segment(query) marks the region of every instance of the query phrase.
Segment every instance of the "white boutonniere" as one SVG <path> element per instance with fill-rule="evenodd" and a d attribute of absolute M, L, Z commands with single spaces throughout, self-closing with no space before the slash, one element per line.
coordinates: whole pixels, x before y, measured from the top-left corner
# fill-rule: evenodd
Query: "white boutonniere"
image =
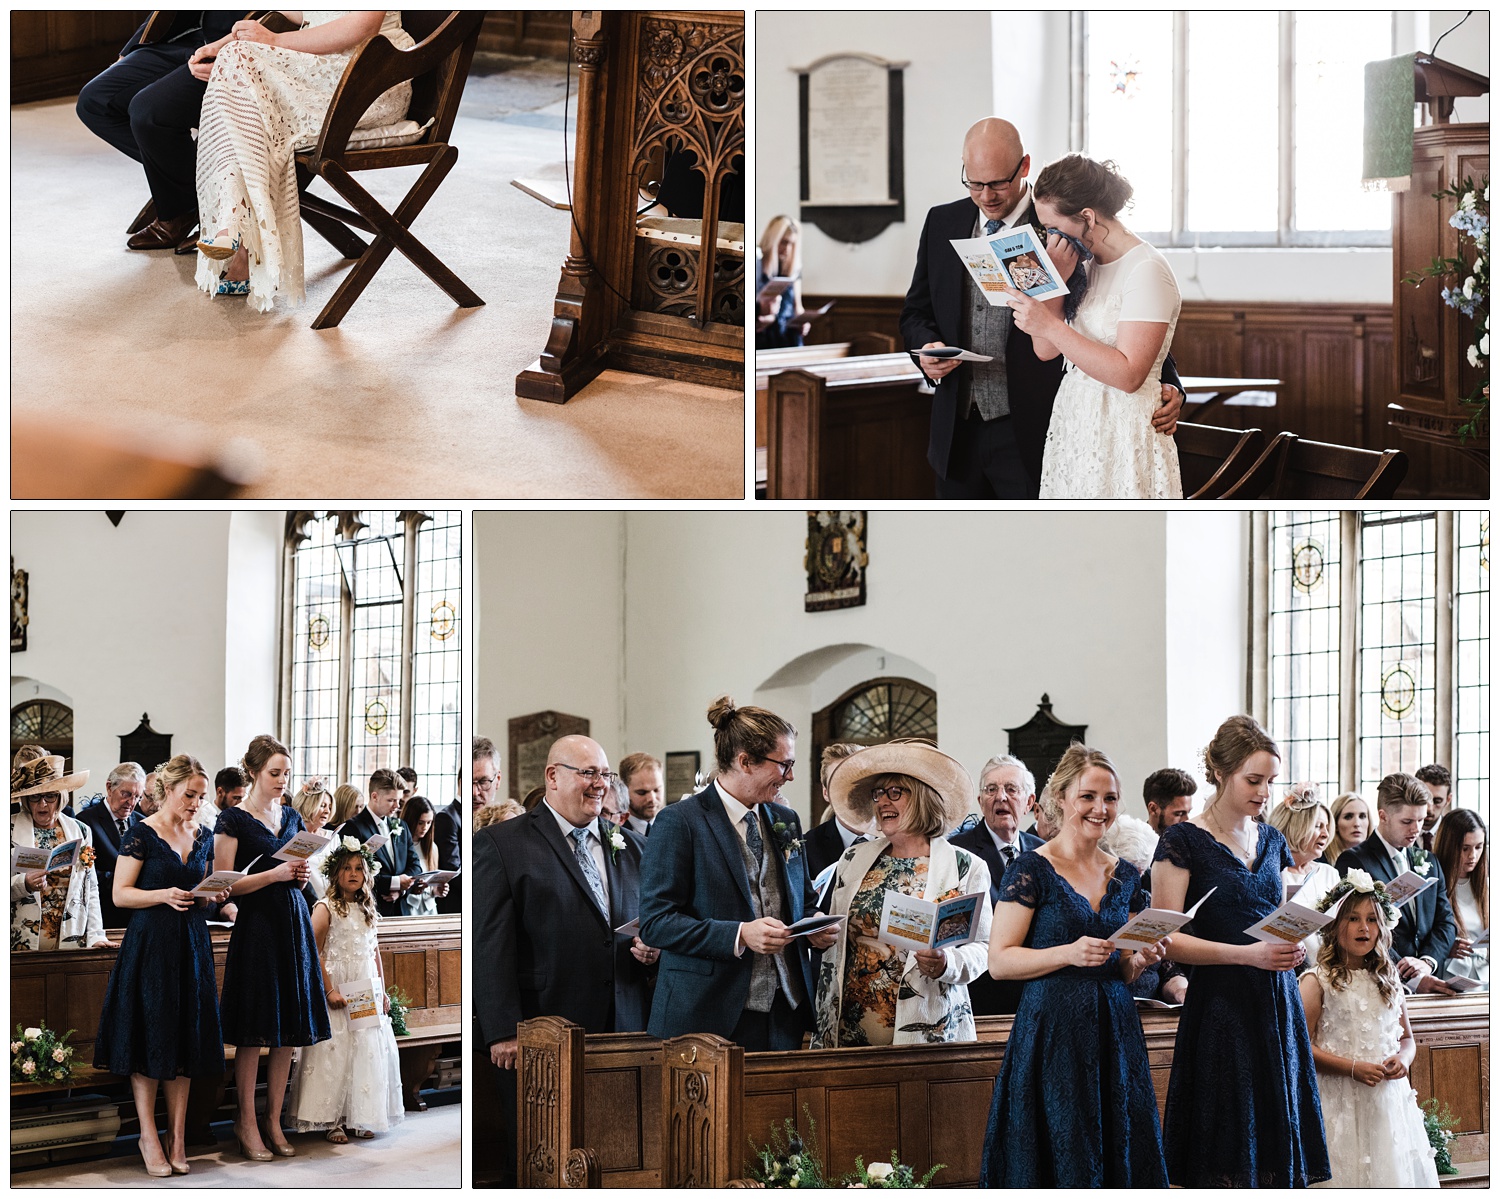
<path fill-rule="evenodd" d="M 387 818 L 386 824 L 388 836 L 393 840 L 399 836 L 403 830 L 403 825 L 399 817 L 392 815 Z"/>
<path fill-rule="evenodd" d="M 1424 877 L 1430 874 L 1432 866 L 1430 855 L 1427 851 L 1414 847 L 1411 851 L 1411 867 L 1414 872 Z"/>
<path fill-rule="evenodd" d="M 619 828 L 611 821 L 605 821 L 601 820 L 600 825 L 604 841 L 609 851 L 611 863 L 615 863 L 618 853 L 626 847 L 626 841 Z"/>

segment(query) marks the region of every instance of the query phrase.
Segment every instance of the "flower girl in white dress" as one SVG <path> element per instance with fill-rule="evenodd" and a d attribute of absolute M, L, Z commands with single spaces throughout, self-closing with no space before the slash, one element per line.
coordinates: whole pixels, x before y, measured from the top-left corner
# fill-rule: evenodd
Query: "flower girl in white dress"
<path fill-rule="evenodd" d="M 302 1050 L 292 1086 L 291 1117 L 298 1132 L 325 1130 L 329 1142 L 347 1144 L 348 1133 L 364 1139 L 392 1128 L 404 1119 L 398 1052 L 388 1013 L 389 1006 L 377 944 L 378 916 L 370 884 L 378 866 L 356 837 L 346 836 L 329 852 L 323 867 L 329 882 L 327 894 L 314 905 L 310 919 L 319 950 L 332 1038 Z M 377 1025 L 351 1030 L 348 1002 L 339 987 L 373 979 L 378 986 L 380 1012 Z"/>
<path fill-rule="evenodd" d="M 1344 1188 L 1439 1187 L 1434 1158 L 1408 1072 L 1415 1055 L 1415 1044 L 1406 1011 L 1403 988 L 1390 957 L 1391 931 L 1399 916 L 1383 885 L 1354 868 L 1318 905 L 1325 912 L 1338 907 L 1333 924 L 1325 927 L 1316 967 L 1303 975 L 1299 983 L 1315 1059 L 1332 1177 L 1320 1186 Z"/>
<path fill-rule="evenodd" d="M 1081 301 L 1036 300 L 1020 292 L 1007 297 L 1018 328 L 1030 336 L 1037 358 L 1047 360 L 1062 354 L 1068 366 L 1055 398 L 1047 434 L 1040 487 L 1041 498 L 1161 499 L 1183 497 L 1177 450 L 1172 436 L 1154 430 L 1151 419 L 1161 402 L 1161 369 L 1169 351 L 1181 305 L 1176 279 L 1164 256 L 1125 227 L 1119 215 L 1133 194 L 1130 183 L 1110 164 L 1074 154 L 1047 165 L 1033 183 L 1036 216 L 1055 232 L 1069 236 L 1089 252 L 1086 290 Z"/>

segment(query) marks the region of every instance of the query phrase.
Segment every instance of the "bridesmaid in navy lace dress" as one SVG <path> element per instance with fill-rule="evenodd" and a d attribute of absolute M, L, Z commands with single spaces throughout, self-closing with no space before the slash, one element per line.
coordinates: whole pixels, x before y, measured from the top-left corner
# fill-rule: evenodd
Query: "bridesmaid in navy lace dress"
<path fill-rule="evenodd" d="M 294 1049 L 330 1039 L 330 1025 L 309 911 L 301 889 L 311 871 L 306 862 L 279 862 L 270 856 L 304 827 L 294 807 L 281 802 L 291 770 L 288 750 L 272 736 L 260 734 L 251 743 L 242 761 L 251 783 L 242 804 L 222 811 L 216 829 L 216 868 L 241 870 L 259 856 L 251 873 L 231 889 L 238 911 L 226 959 L 221 1005 L 224 1039 L 237 1047 L 268 1046 L 266 1136 L 263 1140 L 255 1118 L 254 1100 L 258 1055 L 238 1052 L 234 1062 L 237 1103 L 236 1133 L 243 1156 L 257 1161 L 296 1154 L 282 1132 L 280 1120 Z"/>
<path fill-rule="evenodd" d="M 1170 938 L 1142 952 L 1122 955 L 1108 938 L 1148 903 L 1139 873 L 1131 863 L 1103 852 L 1098 842 L 1117 816 L 1120 789 L 1117 772 L 1104 754 L 1075 743 L 1067 750 L 1050 779 L 1042 800 L 1061 831 L 1045 846 L 1023 853 L 1006 872 L 990 935 L 990 972 L 996 978 L 1027 979 L 995 1089 L 985 1141 L 982 1180 L 989 1187 L 1166 1187 L 1167 1181 L 1155 1096 L 1142 1029 L 1128 986 L 1145 968 L 1161 960 Z"/>
<path fill-rule="evenodd" d="M 1187 1187 L 1228 1186 L 1301 1187 L 1330 1178 L 1315 1067 L 1295 971 L 1305 955 L 1301 944 L 1275 946 L 1252 940 L 1243 931 L 1282 903 L 1282 870 L 1293 863 L 1283 835 L 1257 819 L 1267 808 L 1280 757 L 1276 744 L 1250 716 L 1235 716 L 1223 723 L 1205 752 L 1206 771 L 1217 790 L 1202 814 L 1163 830 L 1152 872 L 1153 907 L 1182 911 L 1216 888 L 1190 925 L 1195 935 L 1174 935 L 1170 957 L 1194 967 L 1178 1028 L 1165 1117 L 1167 1159 L 1172 1184 Z"/>
<path fill-rule="evenodd" d="M 126 832 L 112 886 L 115 905 L 134 911 L 108 983 L 96 1042 L 94 1066 L 130 1078 L 140 1129 L 139 1148 L 153 1178 L 189 1173 L 183 1132 L 191 1077 L 221 1075 L 224 1062 L 212 950 L 203 912 L 209 898 L 190 895 L 212 868 L 213 832 L 195 823 L 199 805 L 208 792 L 207 774 L 196 759 L 181 754 L 157 769 L 154 787 L 159 810 Z M 159 1081 L 166 1095 L 168 1142 L 164 1150 L 156 1129 L 155 1100 Z"/>

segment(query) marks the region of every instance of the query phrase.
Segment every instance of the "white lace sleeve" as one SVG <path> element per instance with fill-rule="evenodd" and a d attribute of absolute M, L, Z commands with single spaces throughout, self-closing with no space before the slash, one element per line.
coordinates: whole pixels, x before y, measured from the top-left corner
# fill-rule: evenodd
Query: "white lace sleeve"
<path fill-rule="evenodd" d="M 1176 316 L 1180 308 L 1180 295 L 1173 271 L 1163 257 L 1152 248 L 1147 247 L 1135 256 L 1140 260 L 1128 265 L 1129 273 L 1122 283 L 1122 299 L 1118 319 L 1121 323 L 1129 321 L 1160 323 L 1170 323 Z"/>

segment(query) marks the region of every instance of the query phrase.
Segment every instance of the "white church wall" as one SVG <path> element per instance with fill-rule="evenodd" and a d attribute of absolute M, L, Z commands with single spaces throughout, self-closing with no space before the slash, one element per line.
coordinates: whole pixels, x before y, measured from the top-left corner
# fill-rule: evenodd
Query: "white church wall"
<path fill-rule="evenodd" d="M 226 678 L 222 765 L 237 762 L 254 735 L 275 731 L 279 691 L 280 635 L 283 553 L 286 513 L 273 511 L 235 512 L 229 516 L 224 658 Z"/>
<path fill-rule="evenodd" d="M 14 565 L 29 572 L 30 604 L 28 650 L 11 658 L 11 670 L 70 698 L 75 710 L 75 761 L 92 772 L 87 794 L 102 790 L 104 776 L 119 760 L 119 736 L 134 730 L 144 710 L 157 730 L 173 734 L 173 750 L 200 757 L 208 769 L 217 769 L 225 734 L 225 623 L 230 515 L 225 512 L 130 511 L 116 529 L 102 512 L 15 512 L 11 519 Z"/>
<path fill-rule="evenodd" d="M 622 746 L 622 556 L 625 551 L 624 516 L 615 512 L 476 513 L 474 517 L 475 579 L 485 609 L 476 636 L 474 731 L 493 739 L 502 755 L 502 794 L 508 794 L 507 729 L 509 719 L 549 708 L 591 720 L 591 732 L 615 763 L 626 751 Z M 637 603 L 659 600 L 648 592 Z"/>
<path fill-rule="evenodd" d="M 1249 515 L 1244 513 L 1192 512 L 1179 509 L 1166 514 L 1166 718 L 1167 756 L 1163 763 L 1188 771 L 1200 781 L 1195 803 L 1201 805 L 1208 792 L 1201 754 L 1222 719 L 1247 710 Z M 1139 788 L 1131 798 L 1139 802 Z"/>

